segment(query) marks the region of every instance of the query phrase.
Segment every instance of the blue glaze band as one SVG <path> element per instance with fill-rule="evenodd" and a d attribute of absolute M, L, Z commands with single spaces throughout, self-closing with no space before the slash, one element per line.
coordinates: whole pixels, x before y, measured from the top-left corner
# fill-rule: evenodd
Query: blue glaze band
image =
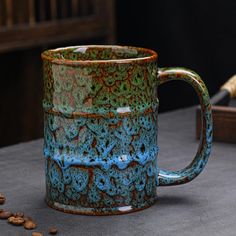
<path fill-rule="evenodd" d="M 92 118 L 78 117 L 73 119 L 48 113 L 45 113 L 45 136 L 44 155 L 46 158 L 51 157 L 63 169 L 67 168 L 72 165 L 94 166 L 98 165 L 107 171 L 113 165 L 117 166 L 120 169 L 125 169 L 128 165 L 134 161 L 141 165 L 145 165 L 149 161 L 155 161 L 158 153 L 157 138 L 157 127 L 156 112 L 147 114 L 140 116 L 133 116 L 110 118 Z"/>
<path fill-rule="evenodd" d="M 157 137 L 157 110 L 142 115 L 118 116 L 111 118 L 102 117 L 98 118 L 75 117 L 69 118 L 61 114 L 59 115 L 45 113 L 45 132 L 44 155 L 46 158 L 46 174 L 47 200 L 49 204 L 56 208 L 64 208 L 69 211 L 84 212 L 91 215 L 91 208 L 95 214 L 107 214 L 114 211 L 119 212 L 142 208 L 146 207 L 154 203 L 156 196 L 156 187 L 158 184 L 158 170 L 156 158 L 158 154 Z"/>

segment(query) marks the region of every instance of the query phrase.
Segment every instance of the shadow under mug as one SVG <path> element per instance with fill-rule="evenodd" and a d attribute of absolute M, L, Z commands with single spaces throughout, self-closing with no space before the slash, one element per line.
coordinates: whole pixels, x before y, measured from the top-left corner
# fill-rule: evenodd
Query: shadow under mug
<path fill-rule="evenodd" d="M 99 215 L 120 214 L 140 210 L 148 207 L 155 203 L 157 186 L 164 186 L 182 184 L 191 181 L 202 171 L 206 164 L 211 150 L 212 138 L 212 117 L 208 91 L 200 77 L 193 71 L 182 68 L 157 68 L 157 53 L 148 49 L 123 46 L 92 46 L 78 46 L 49 50 L 42 53 L 44 76 L 44 96 L 43 100 L 44 114 L 44 154 L 46 162 L 46 200 L 49 206 L 65 212 L 82 214 Z M 174 80 L 180 80 L 191 84 L 199 96 L 202 114 L 202 133 L 199 148 L 192 162 L 186 168 L 176 171 L 161 170 L 157 164 L 158 149 L 157 140 L 158 127 L 157 126 L 159 101 L 157 95 L 157 87 L 162 84 Z"/>

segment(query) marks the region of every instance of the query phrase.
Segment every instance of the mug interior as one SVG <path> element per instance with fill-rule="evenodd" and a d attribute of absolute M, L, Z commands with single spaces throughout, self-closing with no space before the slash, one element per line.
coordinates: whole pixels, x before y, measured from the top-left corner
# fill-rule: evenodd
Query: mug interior
<path fill-rule="evenodd" d="M 120 46 L 92 45 L 87 46 L 78 46 L 61 48 L 45 51 L 42 55 L 43 58 L 54 60 L 54 59 L 58 60 L 69 61 L 109 61 L 130 60 L 134 60 L 149 59 L 154 58 L 155 60 L 157 56 L 156 52 L 149 49 L 135 47 L 125 46 Z"/>

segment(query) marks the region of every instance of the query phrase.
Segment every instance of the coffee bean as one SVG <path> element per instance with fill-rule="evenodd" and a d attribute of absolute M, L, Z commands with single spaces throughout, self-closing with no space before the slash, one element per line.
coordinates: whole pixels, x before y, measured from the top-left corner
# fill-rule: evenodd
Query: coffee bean
<path fill-rule="evenodd" d="M 11 223 L 12 223 L 13 219 L 16 219 L 14 218 L 16 217 L 12 216 L 8 218 L 8 222 Z"/>
<path fill-rule="evenodd" d="M 28 230 L 31 230 L 36 228 L 36 224 L 32 221 L 28 220 L 30 221 L 26 221 L 24 224 L 24 228 Z"/>
<path fill-rule="evenodd" d="M 2 211 L 0 214 L 0 219 L 7 219 L 12 216 L 12 212 L 6 211 Z"/>
<path fill-rule="evenodd" d="M 34 232 L 33 231 L 32 236 L 42 236 L 44 235 L 38 232 Z"/>
<path fill-rule="evenodd" d="M 24 213 L 22 212 L 16 212 L 18 213 L 14 213 L 13 216 L 18 217 L 24 218 L 22 217 L 24 217 Z"/>
<path fill-rule="evenodd" d="M 0 198 L 0 205 L 3 205 L 5 203 L 5 199 L 4 198 Z"/>
<path fill-rule="evenodd" d="M 49 230 L 49 234 L 54 235 L 56 235 L 58 231 L 57 228 L 53 227 L 52 226 Z"/>
<path fill-rule="evenodd" d="M 8 222 L 13 225 L 18 226 L 23 225 L 24 221 L 24 219 L 20 217 L 19 217 L 12 216 L 8 218 Z"/>
<path fill-rule="evenodd" d="M 25 222 L 28 221 L 33 221 L 33 219 L 31 217 L 25 216 L 23 218 Z"/>
<path fill-rule="evenodd" d="M 0 205 L 3 205 L 4 204 L 6 200 L 5 196 L 1 193 L 0 194 Z"/>

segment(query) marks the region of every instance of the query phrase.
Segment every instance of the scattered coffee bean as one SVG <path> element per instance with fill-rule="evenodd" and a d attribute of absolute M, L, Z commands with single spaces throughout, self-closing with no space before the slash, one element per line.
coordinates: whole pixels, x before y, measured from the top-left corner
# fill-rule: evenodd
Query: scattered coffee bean
<path fill-rule="evenodd" d="M 28 230 L 32 230 L 36 228 L 37 227 L 36 223 L 34 223 L 31 217 L 24 216 L 24 213 L 22 212 L 17 212 L 13 214 L 13 213 L 9 211 L 5 211 L 4 209 L 0 209 L 0 219 L 6 220 L 7 219 L 9 223 L 15 226 L 19 226 L 24 225 L 24 228 Z M 54 235 L 56 235 L 58 232 L 57 228 L 53 227 L 52 226 L 49 230 L 49 234 Z M 0 205 L 2 205 L 5 203 L 6 199 L 6 198 L 1 192 L 0 195 Z M 43 234 L 39 232 L 32 232 L 32 236 L 43 236 Z"/>
<path fill-rule="evenodd" d="M 8 222 L 11 223 L 12 223 L 12 222 L 15 218 L 16 217 L 12 216 L 8 218 Z"/>
<path fill-rule="evenodd" d="M 0 205 L 3 205 L 4 204 L 6 200 L 5 196 L 1 193 L 0 194 Z"/>
<path fill-rule="evenodd" d="M 7 219 L 12 216 L 12 212 L 6 211 L 2 211 L 0 214 L 0 219 Z"/>
<path fill-rule="evenodd" d="M 33 231 L 32 236 L 42 236 L 44 235 L 38 232 L 34 232 Z"/>
<path fill-rule="evenodd" d="M 25 216 L 23 218 L 25 222 L 28 221 L 33 221 L 33 219 L 31 217 Z"/>
<path fill-rule="evenodd" d="M 49 230 L 49 234 L 54 235 L 56 235 L 58 231 L 57 228 L 53 227 L 52 226 Z"/>
<path fill-rule="evenodd" d="M 20 217 L 19 217 L 12 216 L 8 218 L 8 222 L 13 225 L 18 226 L 23 225 L 24 221 L 24 219 Z"/>
<path fill-rule="evenodd" d="M 30 221 L 26 221 L 24 224 L 24 228 L 28 230 L 31 230 L 36 228 L 36 224 L 32 221 L 28 220 Z"/>
<path fill-rule="evenodd" d="M 24 218 L 22 217 L 24 217 L 24 213 L 22 212 L 18 212 L 14 214 L 13 215 L 13 216 L 18 217 Z"/>

